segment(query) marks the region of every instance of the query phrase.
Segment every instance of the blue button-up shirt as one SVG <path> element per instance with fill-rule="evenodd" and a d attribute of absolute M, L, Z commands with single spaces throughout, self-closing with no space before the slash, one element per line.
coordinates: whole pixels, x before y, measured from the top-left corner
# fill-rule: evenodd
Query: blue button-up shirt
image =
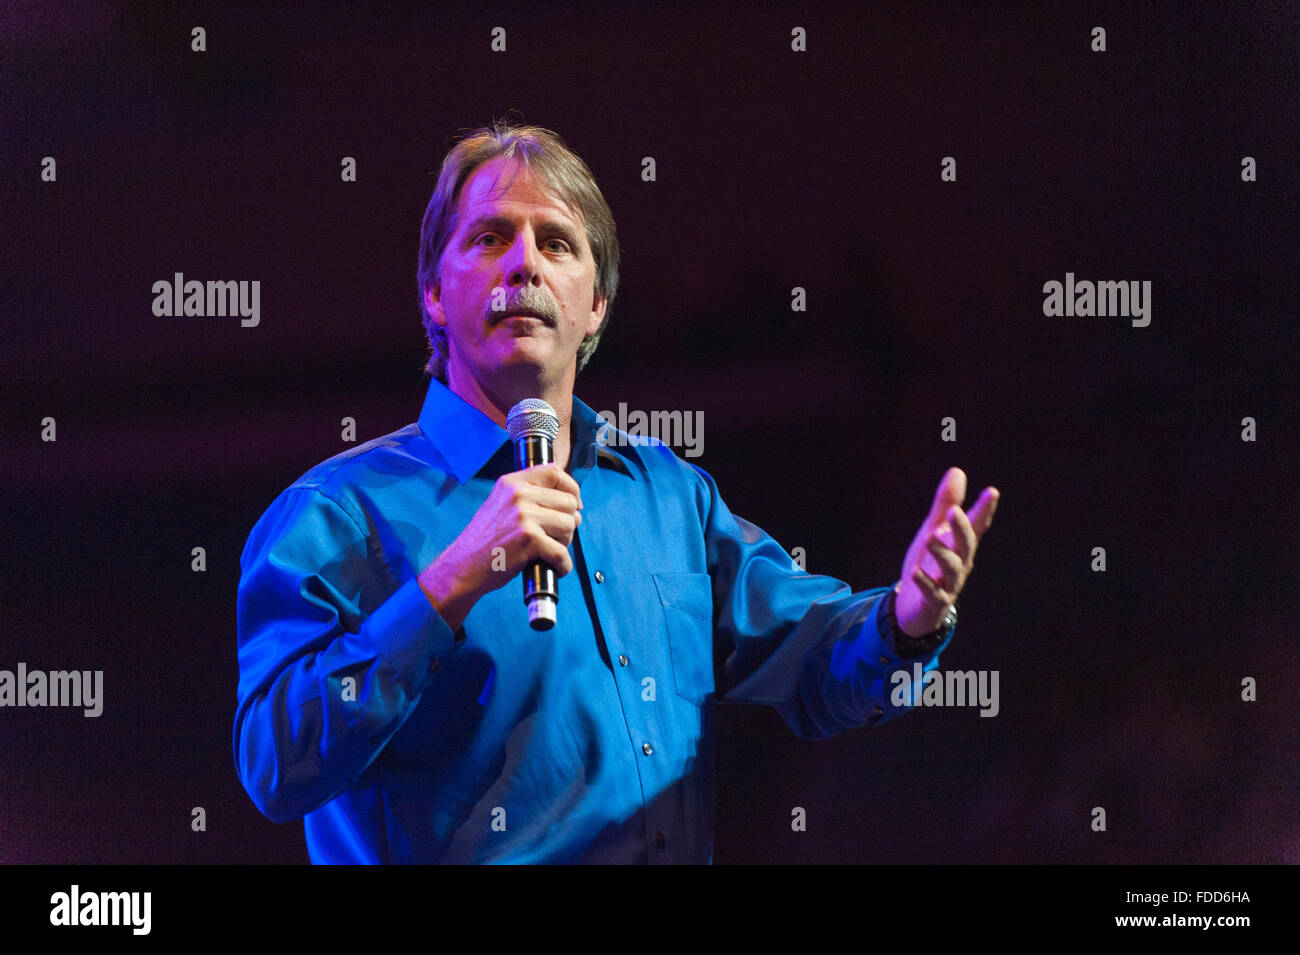
<path fill-rule="evenodd" d="M 940 649 L 897 638 L 880 610 L 887 587 L 856 593 L 838 579 L 805 573 L 770 535 L 728 511 L 711 477 L 662 445 L 613 431 L 582 401 L 573 399 L 571 473 L 582 489 L 583 519 L 571 546 L 575 571 L 558 579 L 558 624 L 548 632 L 531 630 L 517 578 L 480 598 L 454 634 L 430 602 L 416 578 L 461 533 L 500 477 L 515 468 L 507 432 L 437 381 L 432 381 L 418 422 L 318 464 L 279 496 L 254 526 L 242 555 L 238 600 L 238 687 L 233 750 L 241 781 L 260 810 L 275 822 L 302 818 L 314 862 L 708 862 L 712 854 L 714 697 L 772 705 L 800 737 L 821 738 L 852 727 L 887 721 L 908 708 L 891 704 L 889 676 L 897 669 L 935 669 Z"/>

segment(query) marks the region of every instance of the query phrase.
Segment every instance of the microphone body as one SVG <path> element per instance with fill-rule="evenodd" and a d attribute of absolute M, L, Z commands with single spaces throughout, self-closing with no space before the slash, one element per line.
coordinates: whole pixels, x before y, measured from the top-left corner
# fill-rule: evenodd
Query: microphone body
<path fill-rule="evenodd" d="M 540 399 L 525 399 L 511 408 L 507 416 L 507 427 L 514 445 L 517 470 L 554 462 L 554 441 L 558 434 L 558 417 L 549 404 Z M 552 629 L 557 619 L 558 593 L 554 569 L 545 561 L 533 560 L 528 563 L 521 575 L 524 601 L 528 609 L 530 628 L 541 631 Z"/>

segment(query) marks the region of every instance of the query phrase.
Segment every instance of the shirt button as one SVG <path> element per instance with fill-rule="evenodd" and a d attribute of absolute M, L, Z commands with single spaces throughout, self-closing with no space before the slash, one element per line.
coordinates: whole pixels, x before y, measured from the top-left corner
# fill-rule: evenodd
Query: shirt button
<path fill-rule="evenodd" d="M 620 665 L 627 666 L 629 662 L 629 658 L 624 654 L 620 654 L 618 658 Z"/>
<path fill-rule="evenodd" d="M 598 583 L 603 583 L 605 579 L 604 573 L 598 570 L 594 575 L 595 581 Z"/>
<path fill-rule="evenodd" d="M 642 747 L 643 753 L 646 755 L 652 755 L 653 751 L 652 745 L 648 743 L 644 743 Z"/>
<path fill-rule="evenodd" d="M 880 663 L 883 665 L 889 665 L 890 662 L 888 658 L 882 655 L 879 658 Z"/>
<path fill-rule="evenodd" d="M 666 838 L 662 832 L 657 832 L 656 835 L 655 840 L 657 848 L 661 851 L 666 850 Z"/>

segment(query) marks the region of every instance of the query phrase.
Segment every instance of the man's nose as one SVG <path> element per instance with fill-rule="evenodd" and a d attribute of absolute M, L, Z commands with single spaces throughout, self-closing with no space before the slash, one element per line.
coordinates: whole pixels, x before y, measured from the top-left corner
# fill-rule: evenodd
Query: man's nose
<path fill-rule="evenodd" d="M 525 228 L 518 231 L 514 240 L 506 255 L 503 264 L 505 271 L 505 281 L 508 286 L 522 286 L 539 281 L 540 254 L 537 248 L 534 235 L 530 229 Z"/>

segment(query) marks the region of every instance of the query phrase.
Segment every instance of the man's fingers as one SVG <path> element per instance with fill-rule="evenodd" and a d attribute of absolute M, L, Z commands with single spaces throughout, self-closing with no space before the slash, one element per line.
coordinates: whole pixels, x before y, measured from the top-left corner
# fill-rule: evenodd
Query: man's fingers
<path fill-rule="evenodd" d="M 963 561 L 969 560 L 973 555 L 978 543 L 978 536 L 975 532 L 970 521 L 964 511 L 959 507 L 955 505 L 948 510 L 948 522 L 952 531 L 952 548 Z"/>
<path fill-rule="evenodd" d="M 948 606 L 955 602 L 954 598 L 927 575 L 919 565 L 913 569 L 912 577 L 925 597 L 932 602 L 939 605 Z"/>
<path fill-rule="evenodd" d="M 540 465 L 515 473 L 524 476 L 528 483 L 536 486 L 553 488 L 574 495 L 578 500 L 578 506 L 581 507 L 581 499 L 580 488 L 575 479 L 556 463 Z"/>
<path fill-rule="evenodd" d="M 531 559 L 537 559 L 551 565 L 558 576 L 566 576 L 572 569 L 572 560 L 569 555 L 567 546 L 549 536 L 537 541 L 536 552 Z"/>
<path fill-rule="evenodd" d="M 567 513 L 577 513 L 581 508 L 581 500 L 576 500 L 574 495 L 561 489 L 545 487 L 532 487 L 528 493 L 528 500 L 542 508 Z"/>
<path fill-rule="evenodd" d="M 970 513 L 970 522 L 977 536 L 981 538 L 991 525 L 1000 495 L 1000 491 L 994 487 L 986 487 Z"/>
<path fill-rule="evenodd" d="M 964 558 L 932 536 L 927 541 L 927 548 L 937 563 L 941 576 L 940 585 L 951 593 L 955 593 L 960 590 L 961 577 L 964 566 Z"/>
<path fill-rule="evenodd" d="M 953 505 L 960 505 L 965 498 L 967 481 L 966 475 L 960 468 L 952 467 L 945 472 L 939 483 L 926 523 L 927 528 L 942 523 L 949 507 Z"/>
<path fill-rule="evenodd" d="M 580 512 L 575 511 L 569 512 L 553 509 L 539 509 L 530 513 L 526 516 L 535 522 L 548 535 L 562 540 L 566 545 L 571 542 L 573 532 L 582 518 Z"/>
<path fill-rule="evenodd" d="M 533 516 L 521 530 L 519 536 L 509 547 L 517 562 L 539 560 L 551 564 L 560 576 L 568 573 L 571 568 L 571 559 L 568 552 L 579 517 L 576 513 L 571 516 L 555 511 L 542 510 Z"/>

